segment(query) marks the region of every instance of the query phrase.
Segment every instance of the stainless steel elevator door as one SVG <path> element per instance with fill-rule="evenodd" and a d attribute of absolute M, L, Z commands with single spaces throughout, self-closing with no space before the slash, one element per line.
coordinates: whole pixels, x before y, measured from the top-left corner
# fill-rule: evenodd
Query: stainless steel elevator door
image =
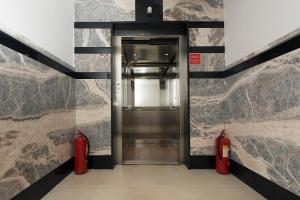
<path fill-rule="evenodd" d="M 140 163 L 155 164 L 174 164 L 178 163 L 179 159 L 178 151 L 179 145 L 178 134 L 179 136 L 179 110 L 176 108 L 163 108 L 145 108 L 123 109 L 123 159 L 125 164 L 136 164 Z"/>
<path fill-rule="evenodd" d="M 178 67 L 178 39 L 160 39 L 142 38 L 139 37 L 135 38 L 124 38 L 122 41 L 122 81 L 123 89 L 122 124 L 122 156 L 124 164 L 175 164 L 179 162 L 179 132 L 180 134 L 179 109 L 180 104 L 178 96 L 180 96 L 178 85 L 179 80 Z"/>

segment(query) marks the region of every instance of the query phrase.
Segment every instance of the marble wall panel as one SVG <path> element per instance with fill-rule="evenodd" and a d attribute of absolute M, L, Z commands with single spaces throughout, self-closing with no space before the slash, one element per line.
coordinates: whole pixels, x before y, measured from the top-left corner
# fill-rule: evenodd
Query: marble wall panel
<path fill-rule="evenodd" d="M 223 0 L 163 0 L 163 20 L 168 21 L 223 21 L 224 17 L 223 11 L 224 7 Z"/>
<path fill-rule="evenodd" d="M 11 198 L 41 178 L 72 157 L 71 143 L 74 136 L 75 126 L 75 92 L 73 80 L 46 66 L 1 45 L 0 48 L 0 74 L 1 88 L 0 93 L 1 97 L 0 114 L 0 159 L 6 161 L 0 163 L 0 197 L 5 200 Z"/>
<path fill-rule="evenodd" d="M 214 142 L 216 138 L 220 132 L 220 128 L 216 125 L 221 124 L 222 125 L 225 120 L 226 122 L 226 110 L 223 110 L 224 106 L 227 102 L 225 101 L 220 101 L 220 99 L 223 99 L 223 92 L 229 87 L 223 79 L 190 79 L 190 145 L 190 155 L 214 155 L 215 151 L 214 146 Z"/>
<path fill-rule="evenodd" d="M 224 29 L 222 28 L 190 28 L 189 31 L 189 45 L 192 46 L 224 46 Z"/>
<path fill-rule="evenodd" d="M 0 113 L 1 119 L 10 118 L 18 118 L 21 112 L 21 107 L 20 109 L 21 101 L 21 69 L 22 55 L 10 49 L 0 45 L 0 76 L 0 85 L 1 83 L 0 92 L 1 93 L 0 100 L 0 108 L 1 106 Z"/>
<path fill-rule="evenodd" d="M 229 100 L 235 103 L 234 109 L 230 115 L 230 123 L 227 129 L 233 144 L 232 152 L 233 159 L 252 170 L 300 196 L 300 178 L 299 174 L 300 162 L 300 121 L 299 117 L 300 111 L 300 51 L 299 49 L 289 53 L 257 66 L 235 79 Z M 241 88 L 238 101 L 234 99 L 237 94 L 237 88 Z"/>
<path fill-rule="evenodd" d="M 103 80 L 97 80 L 87 79 L 85 80 L 76 80 L 76 103 L 77 107 L 76 114 L 76 123 L 77 129 L 81 130 L 86 134 L 89 139 L 90 145 L 90 155 L 111 155 L 111 80 L 107 79 Z"/>
<path fill-rule="evenodd" d="M 111 55 L 109 54 L 75 54 L 74 57 L 74 62 L 75 68 L 77 72 L 110 72 L 111 70 Z"/>
<path fill-rule="evenodd" d="M 232 143 L 231 158 L 250 169 L 296 194 L 300 196 L 300 178 L 299 174 L 300 162 L 300 137 L 299 133 L 300 127 L 299 115 L 300 111 L 300 50 L 298 49 L 245 71 L 223 80 L 224 91 L 220 91 L 212 88 L 213 92 L 209 95 L 208 88 L 199 92 L 200 97 L 193 103 L 195 97 L 191 96 L 191 127 L 198 125 L 198 129 L 194 127 L 191 137 L 191 154 L 198 155 L 212 155 L 213 150 L 205 152 L 205 149 L 209 149 L 214 146 L 214 135 L 218 135 L 221 129 L 225 126 Z M 207 130 L 211 130 L 208 135 L 212 140 L 207 139 L 202 133 L 206 133 L 202 129 Z M 214 82 L 207 85 L 215 85 L 215 80 L 211 79 L 209 81 Z M 195 109 L 196 103 L 202 104 Z M 196 94 L 192 92 L 191 95 Z"/>
<path fill-rule="evenodd" d="M 111 30 L 109 29 L 75 29 L 74 32 L 75 47 L 110 47 L 111 45 Z"/>
<path fill-rule="evenodd" d="M 75 21 L 80 22 L 97 22 L 102 21 L 100 22 L 119 21 L 135 21 L 135 0 L 76 0 L 75 3 L 74 13 L 75 17 Z"/>
<path fill-rule="evenodd" d="M 200 64 L 189 64 L 190 72 L 205 71 L 221 71 L 225 70 L 225 55 L 222 53 L 201 53 L 200 56 Z"/>

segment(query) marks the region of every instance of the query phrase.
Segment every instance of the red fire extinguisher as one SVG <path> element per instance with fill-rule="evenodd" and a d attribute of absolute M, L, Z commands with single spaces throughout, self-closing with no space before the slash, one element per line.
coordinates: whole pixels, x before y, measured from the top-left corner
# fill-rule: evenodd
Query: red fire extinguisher
<path fill-rule="evenodd" d="M 74 170 L 75 174 L 79 174 L 78 175 L 86 173 L 88 169 L 87 163 L 87 159 L 89 151 L 89 144 L 87 136 L 85 136 L 79 129 L 78 131 L 78 135 L 75 140 L 74 143 Z"/>
<path fill-rule="evenodd" d="M 216 171 L 221 174 L 229 174 L 229 156 L 230 144 L 230 140 L 226 137 L 225 133 L 225 129 L 223 129 L 220 136 L 216 139 Z"/>

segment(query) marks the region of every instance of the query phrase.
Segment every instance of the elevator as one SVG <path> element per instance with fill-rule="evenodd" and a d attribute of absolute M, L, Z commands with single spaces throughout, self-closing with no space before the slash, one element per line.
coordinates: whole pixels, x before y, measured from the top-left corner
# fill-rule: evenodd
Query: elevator
<path fill-rule="evenodd" d="M 186 37 L 182 35 L 162 35 L 139 32 L 128 32 L 113 37 L 114 53 L 113 51 L 112 76 L 113 106 L 112 106 L 114 133 L 114 155 L 116 164 L 178 164 L 184 162 L 184 135 L 186 123 L 187 109 L 187 76 Z"/>

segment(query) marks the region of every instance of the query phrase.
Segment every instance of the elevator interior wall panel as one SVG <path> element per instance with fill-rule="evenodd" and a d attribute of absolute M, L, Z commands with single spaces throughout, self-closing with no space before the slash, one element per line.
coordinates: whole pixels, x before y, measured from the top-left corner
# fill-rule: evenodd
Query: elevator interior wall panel
<path fill-rule="evenodd" d="M 126 138 L 128 140 L 139 140 L 137 139 L 146 140 L 171 140 L 178 139 L 179 131 L 178 124 L 179 126 L 179 116 L 178 109 L 169 109 L 153 108 L 151 109 L 141 109 L 123 110 L 123 138 Z"/>

